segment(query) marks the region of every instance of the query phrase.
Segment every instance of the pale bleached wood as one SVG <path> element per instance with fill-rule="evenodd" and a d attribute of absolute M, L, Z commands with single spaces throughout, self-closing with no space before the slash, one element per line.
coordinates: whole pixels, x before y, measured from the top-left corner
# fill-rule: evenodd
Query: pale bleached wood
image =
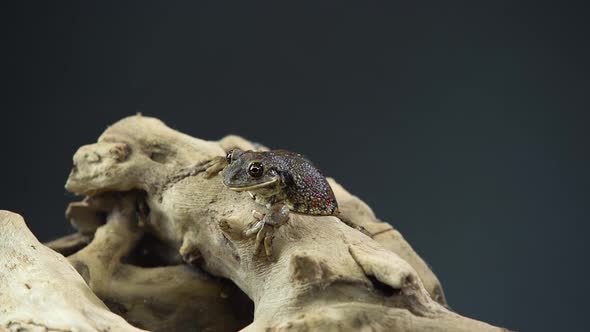
<path fill-rule="evenodd" d="M 63 256 L 46 247 L 38 241 L 26 226 L 24 220 L 20 215 L 6 211 L 0 211 L 0 331 L 78 331 L 82 332 L 107 331 L 143 331 L 127 323 L 123 318 L 111 312 L 95 295 L 87 286 L 82 278 Z"/>
<path fill-rule="evenodd" d="M 153 331 L 235 331 L 249 323 L 251 319 L 249 310 L 250 302 L 245 295 L 230 282 L 213 278 L 195 268 L 185 265 L 179 265 L 144 267 L 123 262 L 136 247 L 145 233 L 141 222 L 142 214 L 137 211 L 143 196 L 133 192 L 122 194 L 110 194 L 88 199 L 81 203 L 74 203 L 75 209 L 69 209 L 69 213 L 75 213 L 77 225 L 83 224 L 85 220 L 80 218 L 93 215 L 93 211 L 111 210 L 105 216 L 104 222 L 96 228 L 92 241 L 86 246 L 67 258 L 77 270 L 78 270 L 95 294 L 105 301 L 107 305 L 134 325 Z M 161 247 L 144 247 L 139 250 L 161 251 Z M 166 258 L 165 263 L 175 263 L 174 258 Z M 100 224 L 91 218 L 90 225 Z M 149 253 L 151 259 L 156 259 L 155 253 Z M 160 256 L 166 253 L 158 252 Z"/>
<path fill-rule="evenodd" d="M 255 331 L 268 329 L 281 330 L 351 330 L 370 329 L 388 331 L 497 331 L 502 329 L 452 313 L 438 302 L 444 303 L 441 286 L 435 276 L 398 233 L 376 219 L 368 207 L 333 183 L 342 209 L 349 221 L 363 226 L 377 235 L 373 239 L 345 225 L 335 217 L 320 217 L 292 214 L 288 224 L 276 230 L 273 261 L 254 253 L 254 240 L 241 237 L 241 233 L 252 220 L 251 209 L 259 208 L 246 193 L 231 192 L 222 186 L 219 175 L 208 179 L 204 175 L 207 161 L 224 156 L 226 150 L 236 145 L 247 145 L 251 143 L 237 137 L 230 137 L 218 142 L 203 141 L 172 130 L 156 119 L 134 115 L 122 120 L 107 129 L 97 143 L 81 147 L 74 156 L 75 166 L 66 185 L 67 189 L 78 194 L 94 196 L 100 193 L 139 190 L 145 194 L 144 199 L 149 211 L 145 220 L 145 227 L 162 241 L 177 249 L 184 258 L 211 274 L 230 279 L 252 299 L 255 305 L 254 322 L 244 329 Z"/>

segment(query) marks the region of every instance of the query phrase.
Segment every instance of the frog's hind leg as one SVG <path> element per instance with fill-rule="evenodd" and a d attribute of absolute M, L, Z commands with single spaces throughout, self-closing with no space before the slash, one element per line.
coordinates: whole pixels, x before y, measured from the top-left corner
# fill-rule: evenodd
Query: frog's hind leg
<path fill-rule="evenodd" d="M 211 160 L 205 163 L 202 167 L 205 168 L 205 176 L 206 178 L 210 178 L 216 175 L 228 165 L 227 161 L 226 161 L 225 157 L 224 157 L 219 156 L 215 157 Z"/>
<path fill-rule="evenodd" d="M 357 230 L 371 238 L 373 238 L 373 234 L 372 234 L 368 231 L 362 226 L 358 225 L 347 219 L 342 217 L 338 212 L 336 215 L 340 220 L 342 222 L 348 226 L 356 230 Z"/>

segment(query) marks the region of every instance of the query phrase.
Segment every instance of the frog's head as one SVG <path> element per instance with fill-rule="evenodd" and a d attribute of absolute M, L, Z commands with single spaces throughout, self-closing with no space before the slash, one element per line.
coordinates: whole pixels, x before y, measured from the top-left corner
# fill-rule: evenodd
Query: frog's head
<path fill-rule="evenodd" d="M 234 149 L 227 154 L 227 162 L 230 164 L 223 170 L 223 182 L 225 186 L 234 191 L 255 191 L 266 190 L 277 187 L 280 181 L 280 176 L 272 166 L 270 161 L 263 152 L 247 151 L 242 151 L 238 149 Z"/>

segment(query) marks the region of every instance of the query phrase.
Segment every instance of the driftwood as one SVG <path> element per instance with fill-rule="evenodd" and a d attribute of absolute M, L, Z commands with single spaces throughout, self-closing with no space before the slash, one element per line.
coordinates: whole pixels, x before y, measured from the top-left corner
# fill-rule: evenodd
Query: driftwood
<path fill-rule="evenodd" d="M 141 202 L 142 196 L 135 193 L 124 193 L 96 197 L 79 204 L 72 204 L 68 213 L 81 229 L 90 229 L 90 225 L 97 225 L 104 216 L 104 224 L 96 227 L 92 242 L 67 258 L 79 272 L 95 293 L 115 312 L 121 315 L 133 325 L 153 331 L 191 331 L 195 330 L 218 331 L 236 331 L 251 321 L 251 304 L 249 299 L 229 281 L 217 279 L 187 265 L 168 265 L 181 262 L 179 256 L 145 234 L 144 227 L 140 227 L 143 217 L 137 204 Z M 66 246 L 59 248 L 54 241 L 48 246 L 63 250 Z"/>
<path fill-rule="evenodd" d="M 0 211 L 0 331 L 141 331 L 110 311 L 88 287 L 64 257 L 39 243 L 26 226 L 22 216 L 6 211 Z"/>
<path fill-rule="evenodd" d="M 139 327 L 155 330 L 189 330 L 189 325 L 219 330 L 243 327 L 247 331 L 375 330 L 382 331 L 498 331 L 502 329 L 448 311 L 440 284 L 432 272 L 397 231 L 376 218 L 369 207 L 330 179 L 340 206 L 342 217 L 368 230 L 372 238 L 346 225 L 334 216 L 320 217 L 292 214 L 288 224 L 276 230 L 273 246 L 274 259 L 254 253 L 254 239 L 241 237 L 241 233 L 252 220 L 251 210 L 258 208 L 247 194 L 230 191 L 223 187 L 219 176 L 205 177 L 210 160 L 223 156 L 230 148 L 253 149 L 252 143 L 235 136 L 229 136 L 218 142 L 203 141 L 172 130 L 157 119 L 135 116 L 122 120 L 107 129 L 97 143 L 81 147 L 74 156 L 74 167 L 65 186 L 69 191 L 90 197 L 69 207 L 68 215 L 79 230 L 79 234 L 50 243 L 51 247 L 71 255 L 69 259 L 87 281 L 94 292 L 116 311 Z M 254 316 L 244 319 L 249 305 L 239 290 L 223 292 L 234 283 L 254 304 Z M 202 317 L 196 316 L 186 325 L 188 313 L 199 307 L 208 313 Z M 147 298 L 154 304 L 138 309 L 134 305 Z M 169 320 L 165 327 L 149 315 L 159 315 Z M 190 269 L 183 265 L 165 266 L 180 263 L 180 257 L 195 267 Z M 160 267 L 148 266 L 151 259 L 160 263 Z M 212 301 L 212 306 L 202 306 L 203 301 Z M 169 275 L 180 276 L 176 282 Z M 229 322 L 225 327 L 219 320 Z M 138 254 L 138 248 L 147 252 Z"/>

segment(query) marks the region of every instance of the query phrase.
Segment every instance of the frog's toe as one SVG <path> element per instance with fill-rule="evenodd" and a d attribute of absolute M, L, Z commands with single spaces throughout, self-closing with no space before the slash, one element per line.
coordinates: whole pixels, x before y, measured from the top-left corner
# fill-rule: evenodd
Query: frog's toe
<path fill-rule="evenodd" d="M 265 237 L 264 238 L 264 244 L 265 252 L 267 257 L 271 257 L 272 255 L 272 243 L 274 236 L 275 235 L 271 232 L 267 232 Z"/>
<path fill-rule="evenodd" d="M 257 221 L 251 226 L 245 230 L 244 229 L 243 235 L 246 237 L 250 237 L 255 234 L 260 232 L 264 225 L 264 222 L 262 221 Z"/>
<path fill-rule="evenodd" d="M 264 218 L 266 214 L 263 213 L 256 210 L 252 210 L 252 215 L 255 219 L 260 220 L 264 219 Z"/>
<path fill-rule="evenodd" d="M 255 253 L 258 253 L 260 246 L 264 241 L 266 237 L 266 230 L 263 226 L 258 232 L 255 241 L 255 245 L 254 249 Z"/>

